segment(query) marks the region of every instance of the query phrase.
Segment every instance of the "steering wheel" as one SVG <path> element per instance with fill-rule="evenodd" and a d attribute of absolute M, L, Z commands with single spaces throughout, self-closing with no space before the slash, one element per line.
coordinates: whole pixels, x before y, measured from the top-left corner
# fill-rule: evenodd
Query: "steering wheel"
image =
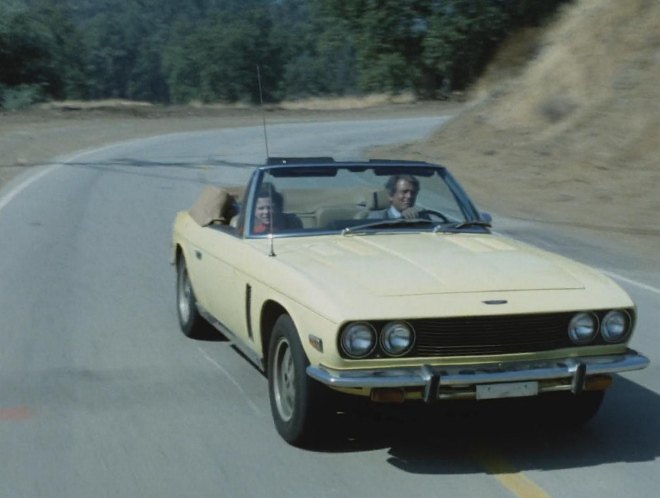
<path fill-rule="evenodd" d="M 446 215 L 441 212 L 431 209 L 423 209 L 419 211 L 419 215 L 427 214 L 429 215 L 433 215 L 438 217 L 444 222 L 449 222 L 450 220 L 449 219 Z"/>

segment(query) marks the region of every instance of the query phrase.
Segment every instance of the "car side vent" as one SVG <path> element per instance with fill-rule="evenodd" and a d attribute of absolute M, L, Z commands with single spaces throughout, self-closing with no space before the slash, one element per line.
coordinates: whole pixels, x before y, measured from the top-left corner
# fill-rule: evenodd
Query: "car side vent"
<path fill-rule="evenodd" d="M 250 285 L 248 284 L 246 285 L 245 300 L 245 305 L 246 319 L 247 329 L 248 335 L 251 340 L 253 339 L 253 334 L 251 320 L 251 294 L 252 290 Z"/>

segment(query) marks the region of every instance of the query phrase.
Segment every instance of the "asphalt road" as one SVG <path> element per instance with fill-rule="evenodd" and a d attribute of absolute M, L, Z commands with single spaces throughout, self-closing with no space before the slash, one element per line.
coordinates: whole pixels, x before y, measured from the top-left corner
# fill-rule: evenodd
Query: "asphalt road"
<path fill-rule="evenodd" d="M 183 337 L 178 328 L 174 303 L 174 273 L 169 264 L 170 231 L 175 212 L 188 208 L 206 183 L 244 183 L 252 165 L 261 162 L 266 154 L 261 127 L 173 135 L 131 142 L 78 154 L 34 171 L 7 186 L 0 200 L 0 497 L 334 497 L 523 496 L 586 497 L 655 495 L 660 484 L 660 403 L 659 346 L 654 336 L 660 317 L 660 271 L 597 234 L 495 217 L 497 229 L 590 263 L 612 274 L 631 294 L 639 305 L 639 323 L 632 345 L 652 358 L 651 368 L 618 377 L 599 415 L 585 431 L 568 433 L 520 423 L 523 407 L 512 403 L 485 412 L 471 405 L 444 412 L 356 409 L 338 418 L 327 446 L 311 452 L 290 447 L 277 436 L 270 417 L 266 379 L 224 340 L 194 341 Z M 444 118 L 277 125 L 268 130 L 270 155 L 331 155 L 338 159 L 358 158 L 363 146 L 412 140 L 430 133 Z"/>

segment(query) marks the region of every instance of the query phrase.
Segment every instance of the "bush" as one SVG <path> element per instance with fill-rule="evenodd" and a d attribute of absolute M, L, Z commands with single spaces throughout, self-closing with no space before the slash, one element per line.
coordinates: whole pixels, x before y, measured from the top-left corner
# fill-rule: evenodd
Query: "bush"
<path fill-rule="evenodd" d="M 44 101 L 44 93 L 40 85 L 21 85 L 13 87 L 4 86 L 0 85 L 0 108 L 7 110 L 14 110 L 26 108 L 36 103 Z"/>

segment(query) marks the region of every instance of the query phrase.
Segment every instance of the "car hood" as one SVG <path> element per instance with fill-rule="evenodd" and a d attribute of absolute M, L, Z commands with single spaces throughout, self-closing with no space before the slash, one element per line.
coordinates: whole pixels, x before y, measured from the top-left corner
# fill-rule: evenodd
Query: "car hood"
<path fill-rule="evenodd" d="M 287 239 L 285 244 L 275 245 L 280 261 L 295 268 L 320 284 L 359 287 L 373 295 L 388 296 L 407 296 L 452 293 L 575 289 L 584 289 L 587 276 L 581 265 L 512 240 L 492 235 L 468 234 L 441 234 L 423 233 L 336 237 L 320 237 L 310 241 Z"/>

